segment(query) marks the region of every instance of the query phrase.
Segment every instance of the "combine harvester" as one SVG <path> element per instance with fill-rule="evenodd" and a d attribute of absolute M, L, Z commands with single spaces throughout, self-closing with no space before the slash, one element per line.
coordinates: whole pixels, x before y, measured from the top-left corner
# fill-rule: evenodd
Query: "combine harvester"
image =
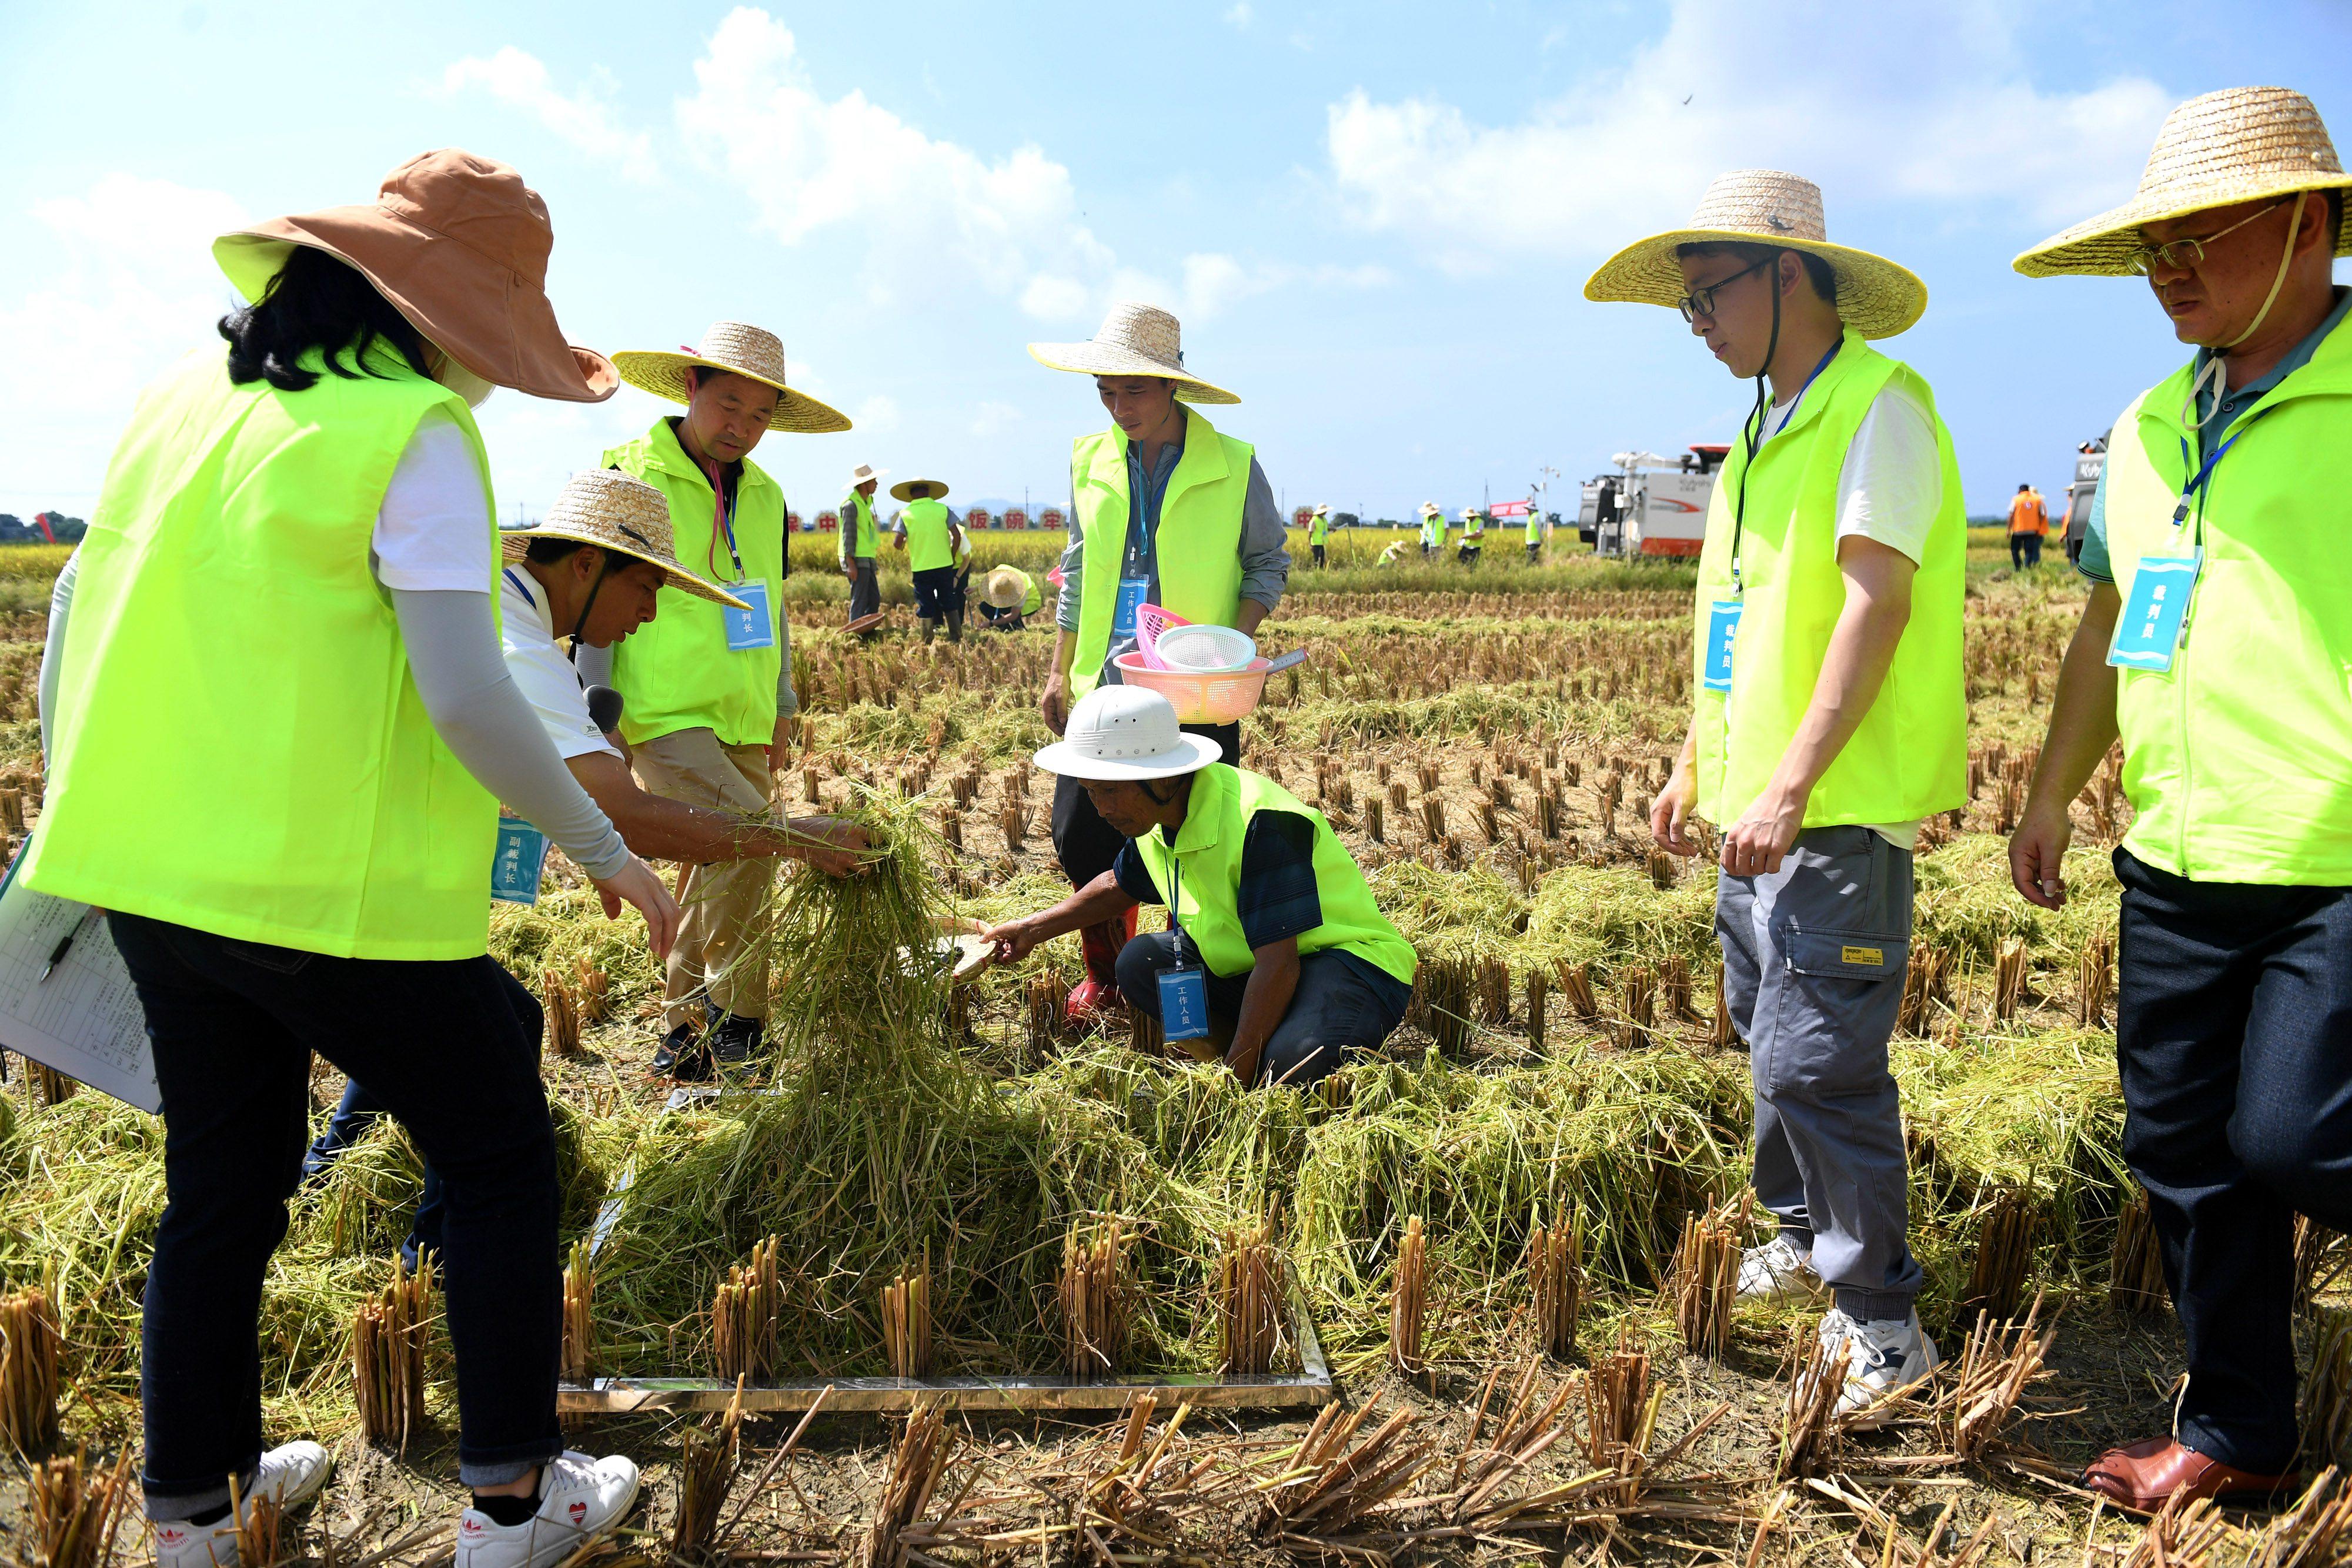
<path fill-rule="evenodd" d="M 1600 555 L 1630 558 L 1696 558 L 1702 548 L 1708 504 L 1728 445 L 1696 443 L 1685 456 L 1671 458 L 1646 452 L 1616 454 L 1612 460 L 1619 472 L 1598 476 L 1583 484 L 1578 524 L 1580 537 Z"/>

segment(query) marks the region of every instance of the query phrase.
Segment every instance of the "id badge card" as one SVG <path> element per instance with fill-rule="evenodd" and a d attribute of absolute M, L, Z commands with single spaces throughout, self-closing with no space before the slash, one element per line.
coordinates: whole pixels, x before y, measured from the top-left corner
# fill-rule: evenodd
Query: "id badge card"
<path fill-rule="evenodd" d="M 1138 610 L 1147 600 L 1150 586 L 1149 578 L 1139 577 L 1121 578 L 1118 585 L 1114 616 L 1113 632 L 1116 638 L 1131 639 L 1137 635 Z"/>
<path fill-rule="evenodd" d="M 2171 670 L 2201 564 L 2201 549 L 2184 556 L 2149 557 L 2140 559 L 2106 661 L 2110 666 L 2162 673 Z"/>
<path fill-rule="evenodd" d="M 544 835 L 529 822 L 519 818 L 502 815 L 499 820 L 489 892 L 493 900 L 528 905 L 537 904 L 548 847 Z"/>
<path fill-rule="evenodd" d="M 1730 692 L 1734 647 L 1737 631 L 1745 607 L 1740 600 L 1719 601 L 1710 602 L 1702 677 L 1703 689 L 1725 693 Z"/>
<path fill-rule="evenodd" d="M 1165 969 L 1158 976 L 1161 1027 L 1164 1039 L 1171 1042 L 1206 1038 L 1210 1032 L 1204 972 L 1197 967 Z"/>
<path fill-rule="evenodd" d="M 774 630 L 771 620 L 768 584 L 763 579 L 728 585 L 728 591 L 752 607 L 745 612 L 721 605 L 727 647 L 731 651 L 753 651 L 774 646 Z"/>

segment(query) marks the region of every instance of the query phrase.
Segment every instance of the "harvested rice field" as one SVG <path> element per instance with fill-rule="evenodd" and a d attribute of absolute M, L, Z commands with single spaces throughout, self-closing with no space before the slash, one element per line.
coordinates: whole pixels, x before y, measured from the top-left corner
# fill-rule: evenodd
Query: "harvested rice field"
<path fill-rule="evenodd" d="M 2179 1351 L 2121 1145 L 2111 1034 L 2115 887 L 2104 857 L 2129 824 L 2112 764 L 2078 804 L 2068 909 L 2035 911 L 2009 891 L 2003 851 L 2080 595 L 2061 569 L 2015 579 L 1990 532 L 1976 540 L 1967 610 L 1973 800 L 1927 828 L 1895 1071 L 1905 1090 L 1914 1235 L 1946 1368 L 1874 1430 L 1845 1429 L 1795 1393 L 1818 1307 L 1733 1308 L 1724 1262 L 1765 1232 L 1747 1208 L 1748 1062 L 1717 1010 L 1710 871 L 1654 850 L 1645 821 L 1687 708 L 1690 571 L 1567 559 L 1532 569 L 1506 532 L 1478 566 L 1371 567 L 1384 536 L 1336 538 L 1328 570 L 1298 567 L 1264 645 L 1312 651 L 1245 724 L 1245 760 L 1328 815 L 1423 963 L 1412 1016 L 1386 1051 L 1310 1091 L 1244 1092 L 1123 1020 L 1072 1034 L 1056 1004 L 1081 968 L 1075 936 L 961 990 L 898 955 L 928 948 L 941 919 L 1002 919 L 1059 897 L 1035 698 L 1051 627 L 924 647 L 911 635 L 903 569 L 883 581 L 897 623 L 871 643 L 848 638 L 830 538 L 795 539 L 793 655 L 804 717 L 777 802 L 866 817 L 888 854 L 846 887 L 783 876 L 772 923 L 778 1058 L 770 1088 L 664 1109 L 671 1086 L 650 1076 L 660 981 L 635 917 L 613 923 L 560 858 L 536 907 L 497 906 L 492 952 L 549 1004 L 547 1080 L 562 1158 L 567 1374 L 808 1382 L 875 1377 L 1297 1373 L 1302 1350 L 1282 1303 L 1303 1301 L 1339 1396 L 1324 1411 L 1235 1412 L 1171 1399 L 1094 1413 L 575 1415 L 579 1446 L 627 1452 L 647 1468 L 646 1503 L 602 1563 L 1698 1562 L 1938 1564 L 2287 1561 L 2284 1542 L 2347 1522 L 2324 1488 L 2294 1517 L 2199 1512 L 2150 1528 L 2095 1510 L 2070 1477 L 2104 1446 L 2166 1429 Z M 0 1555 L 95 1564 L 107 1489 L 136 1446 L 139 1308 L 147 1246 L 164 1200 L 158 1121 L 13 1065 L 0 1109 L 3 1446 L 68 1458 L 0 1481 Z M 262 1310 L 272 1440 L 310 1434 L 335 1448 L 341 1479 L 276 1542 L 278 1560 L 350 1565 L 447 1562 L 455 1508 L 455 1388 L 430 1281 L 394 1279 L 420 1169 L 387 1124 L 297 1198 Z M 41 786 L 33 698 L 47 580 L 61 551 L 0 551 L 0 828 L 37 821 Z M 2352 1340 L 2332 1311 L 2340 1243 L 2315 1231 L 2304 1246 L 2315 1471 L 2352 1435 Z M 977 564 L 1051 565 L 1052 537 L 981 536 Z M 57 1432 L 43 1406 L 39 1291 L 55 1328 Z M 342 1083 L 320 1062 L 312 1102 L 321 1121 Z M 134 1521 L 114 1549 L 142 1558 Z"/>

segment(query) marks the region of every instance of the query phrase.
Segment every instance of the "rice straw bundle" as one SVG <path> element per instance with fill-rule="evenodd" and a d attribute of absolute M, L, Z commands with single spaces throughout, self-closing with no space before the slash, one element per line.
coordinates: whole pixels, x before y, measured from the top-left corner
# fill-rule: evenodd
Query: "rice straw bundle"
<path fill-rule="evenodd" d="M 1389 781 L 1387 791 L 1387 806 L 1401 816 L 1410 814 L 1410 800 L 1409 792 L 1403 779 Z"/>
<path fill-rule="evenodd" d="M 2297 1311 L 2307 1309 L 2320 1293 L 2343 1275 L 2347 1262 L 2341 1235 L 2304 1214 L 2296 1213 L 2294 1230 L 2293 1268 Z"/>
<path fill-rule="evenodd" d="M 2085 943 L 2078 961 L 2076 1022 L 2086 1027 L 2099 1027 L 2104 1023 L 2105 1009 L 2114 990 L 2114 943 L 2108 936 L 2095 936 Z"/>
<path fill-rule="evenodd" d="M 931 1357 L 930 1279 L 927 1249 L 921 1269 L 910 1275 L 902 1273 L 880 1292 L 886 1354 L 891 1376 L 906 1379 L 920 1379 L 929 1375 Z"/>
<path fill-rule="evenodd" d="M 1502 828 L 1494 801 L 1480 802 L 1475 810 L 1480 830 L 1486 842 L 1492 844 L 1499 842 L 1502 836 Z"/>
<path fill-rule="evenodd" d="M 1501 1028 L 1509 1024 L 1513 987 L 1511 971 L 1507 962 L 1499 957 L 1488 956 L 1478 961 L 1477 988 L 1481 1022 L 1489 1026 Z"/>
<path fill-rule="evenodd" d="M 1687 1353 L 1718 1360 L 1728 1346 L 1742 1251 L 1740 1235 L 1745 1218 L 1745 1203 L 1715 1211 L 1686 1213 L 1679 1244 L 1667 1277 L 1666 1292 L 1671 1298 L 1676 1327 Z"/>
<path fill-rule="evenodd" d="M 103 1568 L 113 1557 L 115 1540 L 132 1494 L 132 1451 L 124 1448 L 110 1468 L 92 1469 L 85 1443 L 71 1453 L 32 1465 L 27 1475 L 31 1552 L 28 1560 L 38 1568 Z"/>
<path fill-rule="evenodd" d="M 1427 1278 L 1423 1219 L 1417 1215 L 1409 1217 L 1395 1258 L 1391 1291 L 1389 1364 L 1401 1375 L 1413 1377 L 1429 1370 L 1422 1354 L 1426 1306 Z"/>
<path fill-rule="evenodd" d="M 777 1264 L 780 1239 L 772 1234 L 755 1246 L 746 1262 L 732 1267 L 716 1290 L 711 1311 L 713 1355 L 718 1377 L 725 1380 L 763 1382 L 772 1375 L 777 1364 L 777 1319 L 782 1299 Z"/>
<path fill-rule="evenodd" d="M 1532 1049 L 1540 1052 L 1545 1047 L 1546 1016 L 1549 996 L 1549 979 L 1546 972 L 1540 966 L 1529 968 L 1525 980 L 1526 996 L 1525 1006 L 1526 1032 Z"/>
<path fill-rule="evenodd" d="M 1714 1008 L 1710 1028 L 1709 1044 L 1717 1050 L 1729 1050 L 1737 1044 L 1738 1037 L 1731 1011 L 1725 965 L 1719 958 L 1715 966 Z"/>
<path fill-rule="evenodd" d="M 241 1498 L 238 1479 L 234 1474 L 229 1478 L 231 1514 L 235 1521 L 236 1562 L 250 1568 L 274 1568 L 284 1557 L 283 1511 L 276 1498 L 265 1492 Z"/>
<path fill-rule="evenodd" d="M 911 1412 L 892 1449 L 890 1467 L 866 1537 L 860 1560 L 865 1568 L 904 1568 L 909 1560 L 908 1550 L 899 1536 L 921 1520 L 950 1462 L 954 1441 L 937 1406 L 922 1406 Z"/>
<path fill-rule="evenodd" d="M 584 1239 L 573 1242 L 562 1280 L 562 1340 L 561 1375 L 566 1381 L 583 1384 L 593 1375 L 595 1357 L 595 1327 L 593 1315 L 594 1262 L 589 1245 Z"/>
<path fill-rule="evenodd" d="M 1990 1316 L 1979 1315 L 1958 1360 L 1958 1373 L 1951 1389 L 1939 1405 L 1948 1426 L 1950 1450 L 1964 1462 L 1979 1461 L 1994 1445 L 2017 1414 L 2025 1389 L 2046 1377 L 2046 1360 L 2055 1338 L 2055 1329 L 2037 1327 L 2043 1299 L 2038 1292 L 2021 1322 L 2005 1333 Z"/>
<path fill-rule="evenodd" d="M 1620 1012 L 1610 1031 L 1619 1047 L 1629 1050 L 1648 1043 L 1656 1024 L 1656 983 L 1652 971 L 1644 966 L 1628 967 L 1620 979 Z"/>
<path fill-rule="evenodd" d="M 1661 847 L 1654 845 L 1649 851 L 1646 859 L 1646 868 L 1652 885 L 1659 891 L 1671 891 L 1677 880 L 1677 868 L 1675 857 Z"/>
<path fill-rule="evenodd" d="M 2003 1187 L 1996 1195 L 1980 1225 L 1969 1285 L 1962 1300 L 1962 1312 L 1978 1311 L 2005 1321 L 2016 1313 L 2032 1265 L 2036 1219 L 2030 1195 L 2020 1187 Z"/>
<path fill-rule="evenodd" d="M 434 1269 L 430 1255 L 420 1259 L 417 1273 L 409 1275 L 403 1259 L 394 1255 L 393 1279 L 375 1296 L 363 1300 L 356 1312 L 351 1338 L 356 1404 L 364 1437 L 371 1442 L 393 1444 L 402 1449 L 425 1419 L 425 1360 L 430 1324 Z M 263 1563 L 273 1558 L 247 1558 L 247 1563 Z"/>
<path fill-rule="evenodd" d="M 1565 1361 L 1575 1352 L 1583 1284 L 1581 1225 L 1563 1218 L 1549 1228 L 1537 1226 L 1531 1235 L 1528 1254 L 1528 1271 L 1538 1337 L 1546 1354 Z"/>
<path fill-rule="evenodd" d="M 1000 810 L 1000 827 L 1007 849 L 1017 851 L 1024 847 L 1029 815 L 1028 808 L 1019 801 L 1007 800 Z"/>
<path fill-rule="evenodd" d="M 1369 797 L 1366 803 L 1366 827 L 1368 835 L 1373 842 L 1384 842 L 1384 821 L 1382 801 L 1377 797 Z"/>
<path fill-rule="evenodd" d="M 549 1053 L 558 1056 L 575 1056 L 582 1049 L 580 1015 L 572 991 L 562 972 L 551 967 L 542 971 L 542 992 L 545 1045 Z"/>
<path fill-rule="evenodd" d="M 1559 971 L 1561 988 L 1573 1014 L 1580 1020 L 1591 1021 L 1599 1018 L 1599 1009 L 1591 980 L 1590 965 L 1585 963 L 1569 963 L 1563 960 Z"/>
<path fill-rule="evenodd" d="M 1274 1217 L 1271 1209 L 1255 1224 L 1226 1231 L 1223 1239 L 1215 1284 L 1215 1307 L 1218 1323 L 1220 1373 L 1225 1376 L 1262 1375 L 1271 1372 L 1281 1338 L 1279 1323 L 1279 1266 L 1274 1245 Z"/>
<path fill-rule="evenodd" d="M 1997 955 L 1995 982 L 1995 1015 L 2003 1021 L 2013 1019 L 2021 1007 L 2029 998 L 2027 946 L 2022 939 L 2013 939 L 2001 946 Z"/>
<path fill-rule="evenodd" d="M 1695 1023 L 1702 1021 L 1692 1003 L 1693 986 L 1686 956 L 1675 953 L 1661 959 L 1658 971 L 1659 1008 L 1666 1017 L 1681 1022 Z"/>
<path fill-rule="evenodd" d="M 1898 1014 L 1897 1029 L 1905 1034 L 1926 1037 L 1934 1004 L 1950 1005 L 1954 956 L 1950 949 L 1914 940 L 1906 960 L 1904 991 Z"/>
<path fill-rule="evenodd" d="M 1425 840 L 1433 843 L 1443 841 L 1447 836 L 1447 826 L 1444 802 L 1441 797 L 1428 794 L 1421 799 L 1419 811 Z"/>
<path fill-rule="evenodd" d="M 1828 1472 L 1842 1448 L 1846 1429 L 1835 1413 L 1843 1394 L 1851 1352 L 1851 1344 L 1842 1340 L 1832 1356 L 1816 1331 L 1801 1325 L 1792 1328 L 1788 1364 L 1791 1373 L 1789 1396 L 1784 1406 L 1776 1479 L 1786 1481 L 1819 1477 Z"/>
<path fill-rule="evenodd" d="M 2127 1315 L 2145 1316 L 2162 1312 L 2168 1300 L 2158 1237 L 2154 1223 L 2147 1194 L 2137 1182 L 2129 1183 L 2130 1194 L 2118 1218 L 2116 1236 L 2112 1251 L 2108 1299 L 2111 1307 Z"/>
<path fill-rule="evenodd" d="M 76 1080 L 43 1062 L 26 1057 L 27 1094 L 44 1106 L 55 1106 L 72 1097 L 79 1086 Z"/>
<path fill-rule="evenodd" d="M 593 1024 L 604 1021 L 611 1013 L 610 981 L 608 973 L 583 954 L 577 962 L 574 997 L 576 1008 L 583 1024 Z"/>
<path fill-rule="evenodd" d="M 1127 1272 L 1121 1220 L 1113 1215 L 1088 1241 L 1082 1241 L 1075 1225 L 1066 1238 L 1058 1291 L 1066 1372 L 1075 1382 L 1116 1375 L 1123 1368 L 1133 1307 L 1131 1283 Z"/>
<path fill-rule="evenodd" d="M 1417 764 L 1417 776 L 1421 790 L 1425 794 L 1440 789 L 1440 769 L 1437 764 L 1425 760 Z"/>
<path fill-rule="evenodd" d="M 1621 1498 L 1629 1504 L 1638 1492 L 1641 1474 L 1665 1389 L 1652 1386 L 1650 1360 L 1646 1352 L 1632 1348 L 1622 1332 L 1616 1349 L 1594 1359 L 1585 1380 L 1587 1416 L 1585 1444 L 1587 1462 L 1595 1469 L 1616 1469 L 1626 1477 Z"/>
<path fill-rule="evenodd" d="M 1024 986 L 1024 1043 L 1033 1061 L 1042 1061 L 1049 1057 L 1059 1035 L 1065 990 L 1059 977 L 1048 970 L 1028 976 Z"/>
<path fill-rule="evenodd" d="M 35 1285 L 0 1298 L 0 1448 L 28 1456 L 45 1451 L 56 1441 L 59 1432 L 58 1402 L 61 1334 L 55 1310 L 45 1289 Z"/>
<path fill-rule="evenodd" d="M 717 1542 L 722 1508 L 739 1466 L 742 1386 L 740 1381 L 715 1431 L 706 1433 L 691 1421 L 682 1428 L 677 1466 L 678 1501 L 671 1530 L 669 1550 L 672 1560 L 691 1562 L 709 1552 Z"/>
<path fill-rule="evenodd" d="M 1537 824 L 1542 837 L 1549 840 L 1556 840 L 1560 836 L 1563 812 L 1560 799 L 1555 794 L 1547 792 L 1537 796 Z"/>

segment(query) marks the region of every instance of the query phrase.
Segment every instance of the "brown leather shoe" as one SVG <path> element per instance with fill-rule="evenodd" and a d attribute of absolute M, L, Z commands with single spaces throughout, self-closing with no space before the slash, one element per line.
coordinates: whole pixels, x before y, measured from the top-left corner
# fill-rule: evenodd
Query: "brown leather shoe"
<path fill-rule="evenodd" d="M 2177 1496 L 2183 1504 L 2200 1499 L 2241 1504 L 2261 1504 L 2289 1486 L 2293 1477 L 2258 1475 L 2231 1467 L 2196 1451 L 2168 1437 L 2148 1439 L 2108 1451 L 2085 1469 L 2082 1484 L 2107 1498 L 2114 1506 L 2137 1513 L 2153 1514 Z"/>

